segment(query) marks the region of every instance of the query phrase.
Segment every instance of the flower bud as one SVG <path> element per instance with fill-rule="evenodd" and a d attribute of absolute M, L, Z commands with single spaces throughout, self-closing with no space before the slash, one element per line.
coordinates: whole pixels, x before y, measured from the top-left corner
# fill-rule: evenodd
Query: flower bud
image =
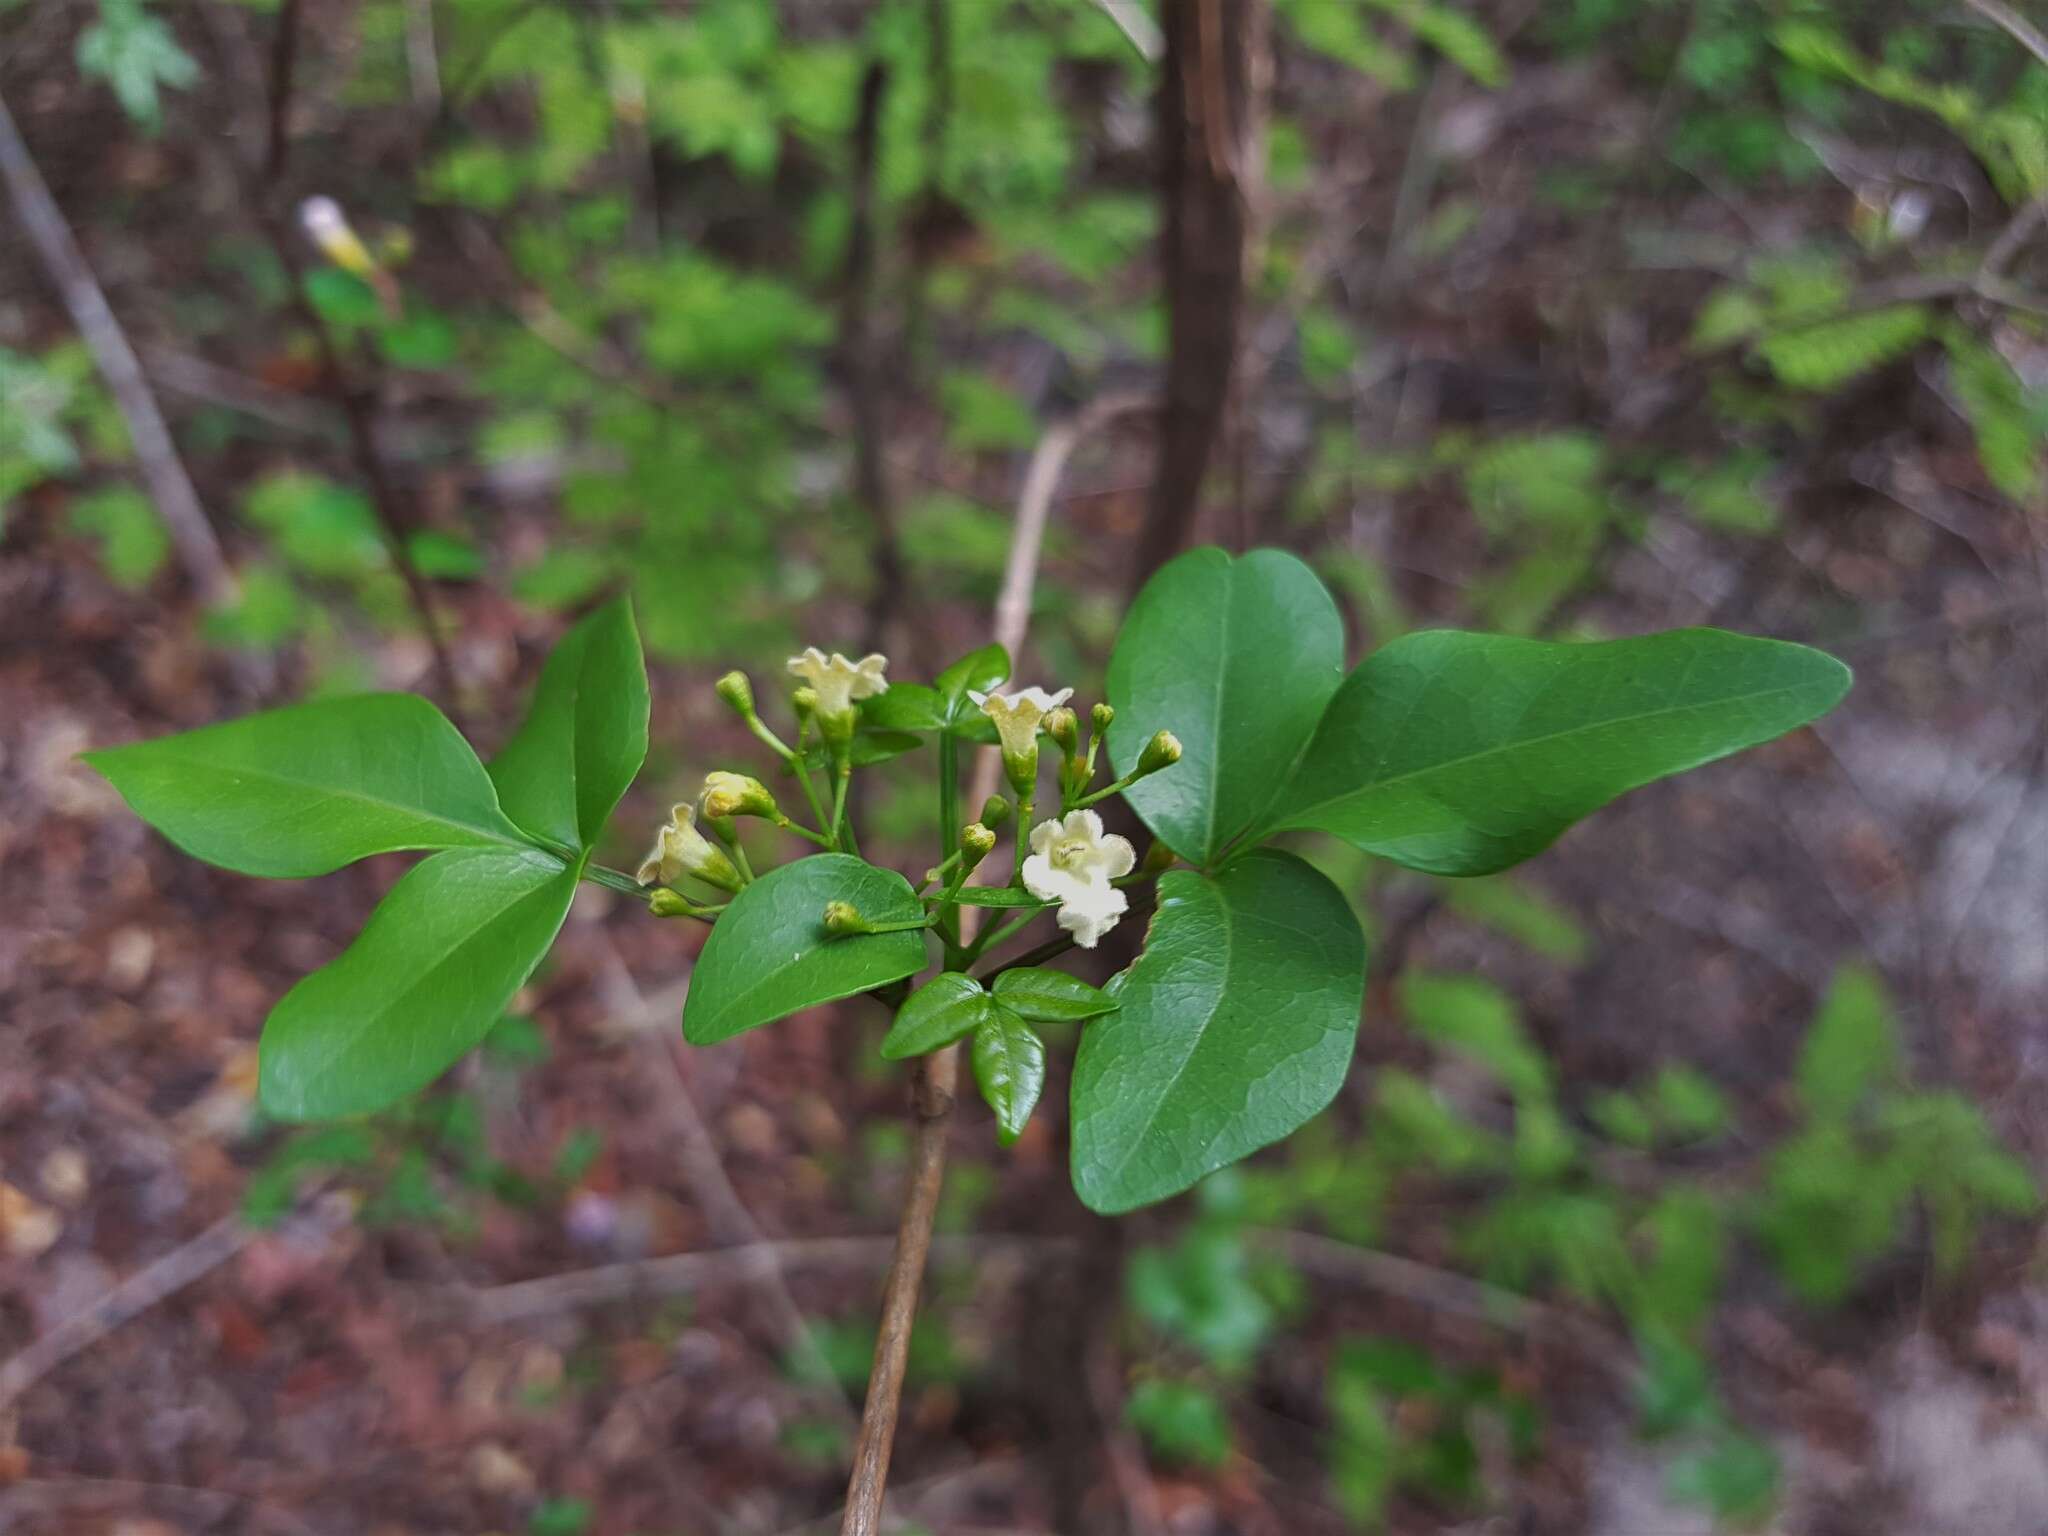
<path fill-rule="evenodd" d="M 1149 740 L 1141 753 L 1134 776 L 1142 776 L 1157 772 L 1178 762 L 1182 755 L 1182 743 L 1169 731 L 1161 730 Z"/>
<path fill-rule="evenodd" d="M 707 819 L 716 820 L 737 816 L 756 816 L 772 819 L 779 815 L 775 800 L 765 786 L 752 777 L 719 770 L 707 776 L 700 801 L 702 813 Z"/>
<path fill-rule="evenodd" d="M 1076 751 L 1078 736 L 1078 719 L 1071 707 L 1061 706 L 1047 713 L 1044 722 L 1045 731 L 1064 753 L 1070 756 Z"/>
<path fill-rule="evenodd" d="M 1108 729 L 1114 718 L 1115 712 L 1112 706 L 1105 702 L 1098 702 L 1091 708 L 1091 722 L 1094 733 L 1100 735 Z"/>
<path fill-rule="evenodd" d="M 690 915 L 694 909 L 692 904 L 677 892 L 664 887 L 655 889 L 648 897 L 648 909 L 653 916 L 663 918 L 681 917 Z"/>
<path fill-rule="evenodd" d="M 961 864 L 963 873 L 969 873 L 981 863 L 994 848 L 997 840 L 995 832 L 981 822 L 969 823 L 962 831 L 960 841 Z"/>
<path fill-rule="evenodd" d="M 822 738 L 836 750 L 844 748 L 851 743 L 858 717 L 855 710 L 850 707 L 838 712 L 821 712 L 816 716 Z"/>
<path fill-rule="evenodd" d="M 792 693 L 791 700 L 792 706 L 800 721 L 809 719 L 816 711 L 819 700 L 815 689 L 808 687 L 799 687 Z"/>
<path fill-rule="evenodd" d="M 743 719 L 751 719 L 757 711 L 751 683 L 743 671 L 733 670 L 720 677 L 715 684 L 715 692 L 731 709 Z"/>
<path fill-rule="evenodd" d="M 998 829 L 1008 821 L 1012 808 L 1009 802 L 1001 795 L 991 795 L 985 802 L 978 819 L 982 825 L 992 830 Z"/>
<path fill-rule="evenodd" d="M 842 937 L 863 934 L 870 931 L 868 922 L 853 904 L 843 901 L 834 901 L 827 904 L 822 913 L 823 925 L 827 934 L 834 937 Z"/>

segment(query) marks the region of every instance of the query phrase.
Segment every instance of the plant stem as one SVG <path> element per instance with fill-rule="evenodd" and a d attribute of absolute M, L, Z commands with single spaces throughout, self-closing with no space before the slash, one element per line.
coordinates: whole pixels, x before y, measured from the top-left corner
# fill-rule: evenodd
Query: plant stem
<path fill-rule="evenodd" d="M 774 823 L 779 829 L 799 836 L 809 840 L 824 848 L 831 849 L 835 846 L 827 837 L 784 816 Z M 820 821 L 825 820 L 820 814 Z"/>
<path fill-rule="evenodd" d="M 1061 954 L 1074 947 L 1076 942 L 1071 934 L 1062 934 L 990 970 L 978 979 L 986 982 L 1005 971 L 1038 965 Z"/>
<path fill-rule="evenodd" d="M 899 1226 L 895 1253 L 885 1289 L 881 1322 L 857 1440 L 841 1536 L 879 1536 L 883 1501 L 916 1310 L 942 1185 L 957 1079 L 957 1052 L 951 1048 L 917 1060 L 913 1065 L 915 1130 L 909 1184 Z"/>
<path fill-rule="evenodd" d="M 1037 908 L 1022 914 L 997 928 L 992 928 L 965 951 L 964 964 L 971 965 L 985 952 L 1019 933 L 1047 909 Z"/>
<path fill-rule="evenodd" d="M 593 863 L 586 866 L 583 873 L 583 879 L 604 888 L 636 896 L 643 896 L 647 893 L 646 889 L 626 873 Z"/>

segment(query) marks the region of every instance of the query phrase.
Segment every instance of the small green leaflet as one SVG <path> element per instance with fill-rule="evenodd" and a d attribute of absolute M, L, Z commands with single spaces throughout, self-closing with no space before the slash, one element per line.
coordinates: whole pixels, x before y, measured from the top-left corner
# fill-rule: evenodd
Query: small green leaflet
<path fill-rule="evenodd" d="M 1331 832 L 1394 862 L 1441 875 L 1479 875 L 1505 868 L 1543 850 L 1573 822 L 1629 790 L 1777 737 L 1829 711 L 1846 693 L 1852 677 L 1840 661 L 1802 646 L 1704 628 L 1603 642 L 1558 643 L 1449 631 L 1413 633 L 1379 650 L 1354 671 L 1335 695 L 1302 762 L 1266 819 L 1266 830 L 1313 829 Z"/>
<path fill-rule="evenodd" d="M 373 1111 L 425 1085 L 483 1039 L 548 950 L 568 910 L 581 871 L 537 850 L 457 849 L 431 856 L 409 871 L 387 894 L 356 939 L 336 961 L 304 978 L 275 1006 L 265 1024 L 259 1054 L 260 1098 L 266 1113 L 288 1120 L 319 1119 Z"/>
<path fill-rule="evenodd" d="M 525 848 L 526 840 L 501 809 L 492 781 L 461 734 L 430 704 L 413 694 L 374 694 L 313 703 L 255 715 L 176 736 L 85 754 L 85 760 L 111 782 L 131 808 L 189 855 L 242 873 L 278 879 L 321 875 L 372 854 L 397 850 L 476 847 Z"/>
<path fill-rule="evenodd" d="M 1020 967 L 1001 971 L 994 980 L 993 995 L 998 1002 L 1025 1019 L 1040 1022 L 1076 1022 L 1100 1016 L 1117 1008 L 1116 1000 L 1106 992 L 1065 973 L 1041 967 Z"/>
<path fill-rule="evenodd" d="M 944 972 L 910 995 L 899 1009 L 895 1020 L 879 1051 L 889 1060 L 905 1059 L 933 1052 L 968 1036 L 992 1017 L 995 1005 L 979 981 L 960 972 Z"/>
<path fill-rule="evenodd" d="M 1108 735 L 1109 757 L 1119 775 L 1132 771 L 1146 743 L 1161 729 L 1176 733 L 1184 752 L 1178 764 L 1133 786 L 1124 797 L 1159 837 L 1189 861 L 1207 865 L 1266 809 L 1312 736 L 1325 705 L 1342 680 L 1345 638 L 1336 605 L 1315 574 L 1289 553 L 1261 549 L 1234 560 L 1219 549 L 1203 548 L 1175 559 L 1148 582 L 1124 620 L 1108 670 L 1106 694 L 1117 713 Z"/>
<path fill-rule="evenodd" d="M 831 939 L 824 931 L 822 913 L 830 901 L 849 901 L 872 923 L 920 920 L 925 911 L 908 882 L 894 871 L 879 869 L 852 855 L 826 853 L 796 861 L 769 872 L 742 890 L 718 919 L 695 967 L 683 1012 L 683 1031 L 690 1044 L 711 1045 L 808 1007 L 849 996 L 911 976 L 926 964 L 926 938 L 920 929 Z"/>
<path fill-rule="evenodd" d="M 628 599 L 616 598 L 565 633 L 546 662 L 525 721 L 488 768 L 506 815 L 530 833 L 576 850 L 589 849 L 645 759 L 648 738 L 649 698 L 644 662 Z"/>
<path fill-rule="evenodd" d="M 1082 1202 L 1102 1214 L 1117 1214 L 1180 1193 L 1211 1172 L 1293 1132 L 1331 1102 L 1348 1069 L 1362 1007 L 1366 958 L 1364 938 L 1345 898 L 1328 879 L 1292 854 L 1259 848 L 1209 878 L 1181 870 L 1165 874 L 1144 952 L 1107 990 L 1119 1010 L 1084 1029 L 1074 1071 L 1072 1175 Z"/>
<path fill-rule="evenodd" d="M 1074 1022 L 1093 1018 L 1114 1010 L 1118 1004 L 1107 993 L 1064 973 L 1036 966 L 1005 970 L 995 977 L 992 996 L 978 980 L 957 972 L 942 973 L 906 999 L 881 1047 L 881 1055 L 892 1060 L 922 1055 L 959 1041 L 990 1023 L 1000 1011 L 1021 1021 Z"/>
<path fill-rule="evenodd" d="M 1007 1147 L 1017 1141 L 1042 1094 L 1047 1069 L 1044 1043 L 1020 1017 L 1000 1004 L 992 1004 L 990 1016 L 974 1032 L 970 1059 L 977 1084 L 996 1117 L 999 1143 Z"/>

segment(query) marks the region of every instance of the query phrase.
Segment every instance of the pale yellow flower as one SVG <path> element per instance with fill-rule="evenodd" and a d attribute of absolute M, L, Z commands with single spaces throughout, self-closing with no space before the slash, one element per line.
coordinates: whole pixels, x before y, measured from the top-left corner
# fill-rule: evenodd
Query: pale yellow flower
<path fill-rule="evenodd" d="M 1105 834 L 1100 817 L 1093 810 L 1078 810 L 1040 823 L 1030 834 L 1031 855 L 1023 862 L 1022 877 L 1027 890 L 1041 899 L 1060 903 L 1056 921 L 1084 948 L 1094 948 L 1128 909 L 1127 896 L 1110 882 L 1131 872 L 1136 863 L 1132 843 L 1117 834 Z"/>
<path fill-rule="evenodd" d="M 869 655 L 855 663 L 836 651 L 828 655 L 815 647 L 808 647 L 803 653 L 788 660 L 788 671 L 806 682 L 817 695 L 816 711 L 821 716 L 841 716 L 851 712 L 854 702 L 884 692 L 888 686 L 885 674 L 888 659 L 879 653 Z"/>

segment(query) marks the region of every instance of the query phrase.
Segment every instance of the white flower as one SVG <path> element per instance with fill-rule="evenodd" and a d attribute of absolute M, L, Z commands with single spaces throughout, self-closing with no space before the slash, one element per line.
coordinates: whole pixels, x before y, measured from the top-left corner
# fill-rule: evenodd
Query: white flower
<path fill-rule="evenodd" d="M 1065 703 L 1074 691 L 1070 687 L 1053 693 L 1030 686 L 1008 695 L 970 690 L 969 697 L 996 725 L 1004 758 L 1017 761 L 1036 759 L 1036 738 L 1046 714 Z"/>
<path fill-rule="evenodd" d="M 1105 835 L 1100 817 L 1093 810 L 1076 810 L 1059 819 L 1043 821 L 1030 834 L 1031 855 L 1023 862 L 1022 877 L 1026 888 L 1039 899 L 1061 903 L 1056 922 L 1084 948 L 1094 948 L 1128 909 L 1127 897 L 1110 882 L 1132 871 L 1136 856 L 1129 840 L 1114 834 Z"/>
<path fill-rule="evenodd" d="M 836 651 L 829 656 L 815 647 L 809 647 L 800 655 L 789 659 L 787 666 L 790 673 L 805 680 L 818 696 L 817 712 L 824 717 L 850 715 L 854 701 L 884 692 L 889 687 L 884 674 L 888 659 L 879 653 L 868 655 L 856 663 Z"/>
<path fill-rule="evenodd" d="M 695 807 L 687 802 L 673 806 L 670 820 L 660 828 L 655 845 L 637 871 L 636 878 L 641 885 L 655 884 L 672 885 L 687 873 L 731 891 L 740 886 L 739 874 L 724 851 L 710 842 L 694 827 Z"/>

